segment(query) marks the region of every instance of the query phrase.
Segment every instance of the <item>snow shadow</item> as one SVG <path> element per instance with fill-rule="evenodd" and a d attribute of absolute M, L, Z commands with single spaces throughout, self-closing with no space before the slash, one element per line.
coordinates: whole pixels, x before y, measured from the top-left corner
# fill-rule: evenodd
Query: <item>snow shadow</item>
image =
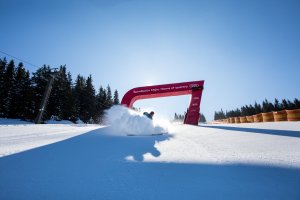
<path fill-rule="evenodd" d="M 247 199 L 300 199 L 300 169 L 254 165 L 236 165 L 193 163 L 188 164 L 178 163 L 165 163 L 143 162 L 143 156 L 146 152 L 158 157 L 161 153 L 155 147 L 155 143 L 168 140 L 169 136 L 132 137 L 107 135 L 109 128 L 102 128 L 77 137 L 50 145 L 5 157 L 0 158 L 0 199 L 52 199 L 106 199 L 123 199 L 127 200 L 140 199 L 147 200 L 153 199 L 157 200 L 164 199 Z M 126 161 L 127 156 L 132 156 L 135 161 Z"/>
<path fill-rule="evenodd" d="M 237 127 L 221 126 L 215 126 L 206 125 L 200 127 L 209 128 L 220 129 L 234 131 L 248 132 L 253 133 L 265 134 L 272 135 L 285 136 L 292 137 L 296 137 L 300 138 L 300 131 L 281 130 L 266 129 L 254 128 L 252 128 Z"/>

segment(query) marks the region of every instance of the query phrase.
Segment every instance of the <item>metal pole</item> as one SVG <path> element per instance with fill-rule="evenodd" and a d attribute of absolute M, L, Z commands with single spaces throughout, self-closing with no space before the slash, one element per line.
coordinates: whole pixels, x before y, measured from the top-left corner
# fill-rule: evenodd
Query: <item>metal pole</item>
<path fill-rule="evenodd" d="M 58 74 L 59 75 L 62 71 L 62 67 L 61 70 L 59 72 L 55 72 L 51 74 L 50 73 L 50 77 L 47 84 L 43 97 L 38 114 L 35 120 L 35 124 L 40 124 L 43 116 L 43 113 L 44 111 L 49 97 L 52 89 L 52 87 L 54 80 Z"/>

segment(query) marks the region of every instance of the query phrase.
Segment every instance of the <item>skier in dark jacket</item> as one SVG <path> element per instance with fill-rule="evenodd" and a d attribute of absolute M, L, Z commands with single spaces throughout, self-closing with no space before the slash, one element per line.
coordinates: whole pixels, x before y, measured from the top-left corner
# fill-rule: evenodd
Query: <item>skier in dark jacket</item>
<path fill-rule="evenodd" d="M 151 113 L 145 112 L 142 114 L 144 115 L 150 119 L 152 120 L 153 118 L 154 112 L 153 111 L 149 112 Z"/>

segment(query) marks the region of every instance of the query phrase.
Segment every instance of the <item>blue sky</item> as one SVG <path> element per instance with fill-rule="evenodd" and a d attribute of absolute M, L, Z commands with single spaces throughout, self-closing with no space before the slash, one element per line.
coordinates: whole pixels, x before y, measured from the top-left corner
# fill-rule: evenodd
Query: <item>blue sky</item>
<path fill-rule="evenodd" d="M 260 102 L 266 98 L 272 101 L 276 98 L 285 98 L 290 99 L 299 98 L 300 72 L 300 1 L 284 0 L 272 0 L 268 1 L 258 0 L 219 1 L 215 0 L 204 1 L 200 0 L 124 0 L 98 1 L 94 0 L 78 1 L 60 1 L 0 0 L 1 13 L 0 50 L 40 66 L 46 64 L 54 67 L 65 64 L 72 73 L 74 79 L 77 74 L 87 76 L 92 73 L 96 90 L 101 85 L 105 86 L 109 84 L 114 89 L 118 89 L 121 97 L 127 90 L 139 86 L 198 80 L 205 80 L 205 88 L 201 105 L 201 110 L 208 119 L 212 119 L 215 110 L 230 110 L 255 101 Z M 173 116 L 174 112 L 183 113 L 187 108 L 189 101 L 189 96 L 176 97 L 138 101 L 135 106 L 145 108 L 150 108 L 160 115 Z M 33 72 L 37 69 L 26 64 L 26 68 Z"/>

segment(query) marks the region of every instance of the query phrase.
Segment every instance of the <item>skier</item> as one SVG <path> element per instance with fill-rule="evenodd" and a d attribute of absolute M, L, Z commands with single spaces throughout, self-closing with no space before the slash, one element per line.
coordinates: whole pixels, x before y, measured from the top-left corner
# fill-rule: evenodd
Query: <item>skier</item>
<path fill-rule="evenodd" d="M 153 111 L 149 112 L 151 113 L 145 112 L 142 114 L 152 120 L 153 118 L 154 112 Z"/>

